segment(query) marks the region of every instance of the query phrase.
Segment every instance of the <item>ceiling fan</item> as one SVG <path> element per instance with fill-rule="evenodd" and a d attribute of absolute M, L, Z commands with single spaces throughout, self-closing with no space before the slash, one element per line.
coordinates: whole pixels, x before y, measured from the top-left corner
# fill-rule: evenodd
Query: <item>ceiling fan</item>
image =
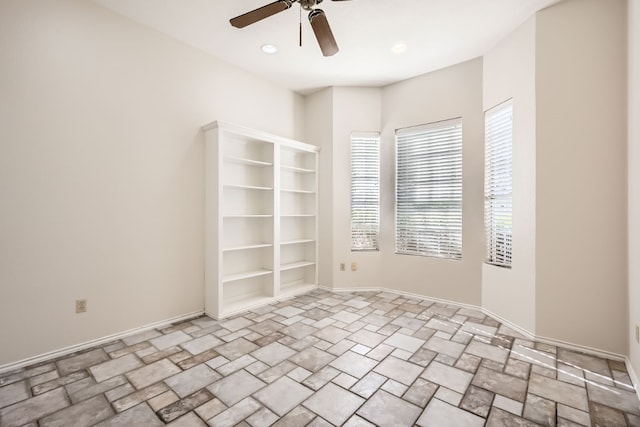
<path fill-rule="evenodd" d="M 324 0 L 279 0 L 233 18 L 230 21 L 231 25 L 237 28 L 242 28 L 283 11 L 289 9 L 295 2 L 299 2 L 303 10 L 309 11 L 309 20 L 321 50 L 324 56 L 331 56 L 338 52 L 339 48 L 334 37 L 325 14 L 323 10 L 315 7 Z M 347 1 L 345 0 L 331 0 L 334 1 Z"/>

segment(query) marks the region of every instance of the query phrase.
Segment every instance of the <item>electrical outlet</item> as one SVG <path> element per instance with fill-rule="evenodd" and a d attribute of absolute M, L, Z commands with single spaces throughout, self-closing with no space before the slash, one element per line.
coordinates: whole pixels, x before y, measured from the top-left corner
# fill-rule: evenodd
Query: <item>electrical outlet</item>
<path fill-rule="evenodd" d="M 83 300 L 76 300 L 76 313 L 83 313 L 87 311 L 87 300 L 85 299 L 81 299 Z"/>
<path fill-rule="evenodd" d="M 357 271 L 358 267 L 358 263 L 354 262 L 352 262 L 351 265 L 351 270 L 353 271 Z"/>
<path fill-rule="evenodd" d="M 640 325 L 636 325 L 636 330 L 635 328 L 636 336 L 636 342 L 639 343 L 640 343 Z"/>
<path fill-rule="evenodd" d="M 345 263 L 340 263 L 340 271 L 344 271 L 346 270 L 346 266 Z"/>

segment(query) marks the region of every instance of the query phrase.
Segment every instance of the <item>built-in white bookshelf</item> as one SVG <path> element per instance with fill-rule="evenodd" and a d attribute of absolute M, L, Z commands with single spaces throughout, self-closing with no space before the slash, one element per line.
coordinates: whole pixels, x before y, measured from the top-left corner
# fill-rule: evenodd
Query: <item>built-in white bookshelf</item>
<path fill-rule="evenodd" d="M 280 279 L 279 284 L 279 292 L 286 295 L 295 293 L 296 289 L 312 286 L 317 282 L 317 217 L 317 153 L 298 150 L 292 147 L 282 145 L 280 149 L 280 191 L 281 207 L 280 218 L 281 238 L 279 248 L 280 253 L 279 262 Z"/>
<path fill-rule="evenodd" d="M 317 180 L 318 148 L 311 145 L 242 127 L 215 121 L 205 127 L 205 235 L 205 312 L 215 318 L 221 318 L 283 298 L 307 292 L 317 287 Z"/>

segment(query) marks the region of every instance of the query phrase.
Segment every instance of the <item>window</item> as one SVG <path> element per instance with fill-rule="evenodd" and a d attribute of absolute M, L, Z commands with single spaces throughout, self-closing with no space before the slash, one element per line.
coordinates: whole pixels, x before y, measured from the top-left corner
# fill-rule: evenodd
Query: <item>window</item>
<path fill-rule="evenodd" d="M 379 238 L 380 184 L 380 162 L 379 133 L 353 133 L 351 139 L 351 226 L 352 250 L 377 250 Z"/>
<path fill-rule="evenodd" d="M 513 125 L 512 102 L 508 101 L 485 112 L 485 224 L 487 259 L 487 263 L 510 268 L 512 260 L 512 153 Z"/>
<path fill-rule="evenodd" d="M 396 253 L 458 259 L 462 257 L 462 119 L 459 118 L 416 127 L 401 129 L 396 132 L 397 164 L 396 173 Z"/>

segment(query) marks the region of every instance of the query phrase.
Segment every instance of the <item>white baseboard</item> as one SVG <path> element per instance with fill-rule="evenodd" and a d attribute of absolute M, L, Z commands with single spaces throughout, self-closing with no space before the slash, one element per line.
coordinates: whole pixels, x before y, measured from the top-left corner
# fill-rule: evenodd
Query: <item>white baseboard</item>
<path fill-rule="evenodd" d="M 522 327 L 499 315 L 498 315 L 487 309 L 482 307 L 477 308 L 486 315 L 490 317 L 511 329 L 521 335 L 525 338 L 532 341 L 537 340 L 536 335 L 528 330 Z"/>
<path fill-rule="evenodd" d="M 249 311 L 253 309 L 288 300 L 297 296 L 308 293 L 319 288 L 317 285 L 308 285 L 285 292 L 277 296 L 261 298 L 253 303 L 244 305 L 242 307 L 224 312 L 217 316 L 205 310 L 204 314 L 215 320 L 221 320 Z"/>
<path fill-rule="evenodd" d="M 552 345 L 574 351 L 592 355 L 603 358 L 621 362 L 625 362 L 627 356 L 604 350 L 560 340 L 536 335 L 534 339 L 539 342 Z"/>
<path fill-rule="evenodd" d="M 321 289 L 336 292 L 365 292 L 369 291 L 380 292 L 386 292 L 412 298 L 442 303 L 477 310 L 519 333 L 527 339 L 576 351 L 600 357 L 618 361 L 625 361 L 628 359 L 626 356 L 590 347 L 567 342 L 565 341 L 539 336 L 482 307 L 454 301 L 436 298 L 425 295 L 418 294 L 380 287 L 354 288 L 331 288 L 322 286 Z M 632 379 L 637 391 L 638 381 Z M 626 366 L 631 366 L 628 362 Z"/>
<path fill-rule="evenodd" d="M 85 342 L 49 352 L 4 365 L 0 365 L 0 374 L 19 369 L 23 367 L 48 361 L 92 347 L 101 345 L 139 333 L 156 328 L 161 328 L 170 324 L 183 321 L 203 315 L 205 310 L 198 311 L 178 316 L 149 324 L 143 326 Z"/>
<path fill-rule="evenodd" d="M 631 381 L 640 400 L 640 390 L 638 378 L 627 356 L 550 338 L 538 336 L 482 307 L 454 301 L 431 297 L 424 295 L 386 288 L 381 287 L 333 288 L 325 286 L 319 286 L 318 288 L 326 291 L 342 293 L 347 292 L 385 292 L 415 299 L 424 300 L 477 310 L 506 326 L 528 339 L 593 355 L 599 357 L 625 362 Z M 104 344 L 155 328 L 161 328 L 167 325 L 197 317 L 206 313 L 201 310 L 150 324 L 86 342 L 0 366 L 0 374 L 18 369 L 27 366 L 47 361 L 95 346 Z M 281 300 L 289 298 L 281 298 Z"/>
<path fill-rule="evenodd" d="M 625 362 L 628 373 L 635 390 L 638 397 L 640 400 L 640 386 L 639 388 L 640 383 L 638 381 L 638 377 L 637 377 L 634 369 L 629 358 L 625 356 Z"/>

